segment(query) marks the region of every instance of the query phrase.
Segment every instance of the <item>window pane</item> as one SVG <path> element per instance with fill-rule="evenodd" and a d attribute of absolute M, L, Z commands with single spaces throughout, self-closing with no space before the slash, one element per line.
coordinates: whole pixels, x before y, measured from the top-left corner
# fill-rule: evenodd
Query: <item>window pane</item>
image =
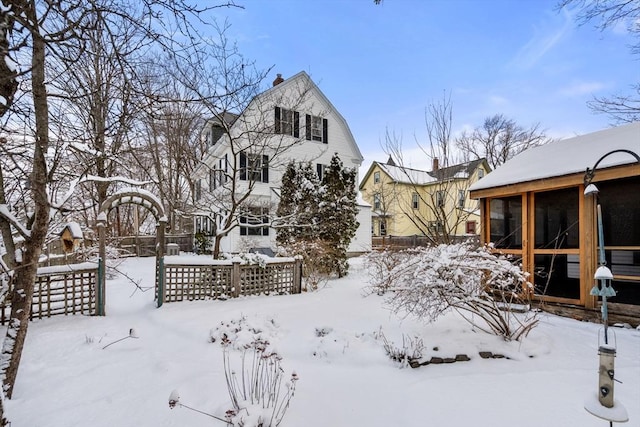
<path fill-rule="evenodd" d="M 579 255 L 570 255 L 562 254 L 552 255 L 547 254 L 543 255 L 535 255 L 534 260 L 534 276 L 535 294 L 540 295 L 551 296 L 575 299 L 580 299 L 580 272 Z"/>
<path fill-rule="evenodd" d="M 522 248 L 522 200 L 521 195 L 507 198 L 492 199 L 490 203 L 490 239 L 497 248 Z"/>
<path fill-rule="evenodd" d="M 535 248 L 545 248 L 549 249 L 560 248 L 579 248 L 579 229 L 578 220 L 579 192 L 576 187 L 569 189 L 538 193 L 535 194 Z"/>
<path fill-rule="evenodd" d="M 640 177 L 634 177 L 615 181 L 601 182 L 596 183 L 599 189 L 598 200 L 602 207 L 604 240 L 605 246 L 640 246 Z"/>
<path fill-rule="evenodd" d="M 290 135 L 292 134 L 293 124 L 293 112 L 292 110 L 282 109 L 281 112 L 281 133 L 285 134 Z"/>

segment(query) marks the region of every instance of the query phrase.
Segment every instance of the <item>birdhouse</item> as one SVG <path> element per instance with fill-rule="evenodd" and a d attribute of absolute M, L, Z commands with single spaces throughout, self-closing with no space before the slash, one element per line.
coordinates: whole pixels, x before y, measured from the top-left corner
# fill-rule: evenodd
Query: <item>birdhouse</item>
<path fill-rule="evenodd" d="M 83 233 L 81 228 L 79 224 L 75 222 L 68 222 L 65 226 L 61 232 L 60 235 L 62 246 L 65 253 L 71 253 L 77 250 L 83 240 Z"/>

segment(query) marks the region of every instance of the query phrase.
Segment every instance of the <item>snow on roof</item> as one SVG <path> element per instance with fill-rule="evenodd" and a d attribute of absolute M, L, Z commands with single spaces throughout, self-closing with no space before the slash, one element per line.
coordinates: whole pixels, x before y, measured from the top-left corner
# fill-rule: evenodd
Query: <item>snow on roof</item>
<path fill-rule="evenodd" d="M 470 191 L 480 190 L 548 178 L 578 173 L 584 173 L 587 167 L 592 168 L 597 161 L 604 155 L 614 150 L 624 149 L 632 151 L 640 155 L 640 122 L 634 122 L 630 124 L 591 133 L 546 144 L 526 150 L 503 164 L 471 186 Z M 633 156 L 627 153 L 616 153 L 606 157 L 599 165 L 598 169 L 636 162 Z"/>
<path fill-rule="evenodd" d="M 419 185 L 423 185 L 450 179 L 467 179 L 484 160 L 485 158 L 446 167 L 431 171 L 427 171 L 408 168 L 387 163 L 385 164 L 376 162 L 376 164 L 396 182 L 407 183 Z"/>
<path fill-rule="evenodd" d="M 380 163 L 377 165 L 386 172 L 393 181 L 405 183 L 420 184 L 425 184 L 434 182 L 437 180 L 426 171 L 402 167 Z"/>
<path fill-rule="evenodd" d="M 80 225 L 76 222 L 68 222 L 63 229 L 69 228 L 73 238 L 76 239 L 83 239 L 83 233 Z"/>

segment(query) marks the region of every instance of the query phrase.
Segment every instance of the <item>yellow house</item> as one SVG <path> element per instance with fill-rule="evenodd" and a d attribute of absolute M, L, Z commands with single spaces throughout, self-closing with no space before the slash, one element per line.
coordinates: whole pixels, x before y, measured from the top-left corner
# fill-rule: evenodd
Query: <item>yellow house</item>
<path fill-rule="evenodd" d="M 468 187 L 490 171 L 488 163 L 482 159 L 440 168 L 437 157 L 433 159 L 432 171 L 426 171 L 397 166 L 391 157 L 386 163 L 373 162 L 360 184 L 359 188 L 363 197 L 372 207 L 372 233 L 373 237 L 394 236 L 425 236 L 427 241 L 434 243 L 445 243 L 462 236 L 466 237 L 479 235 L 480 214 L 478 202 L 469 198 Z"/>

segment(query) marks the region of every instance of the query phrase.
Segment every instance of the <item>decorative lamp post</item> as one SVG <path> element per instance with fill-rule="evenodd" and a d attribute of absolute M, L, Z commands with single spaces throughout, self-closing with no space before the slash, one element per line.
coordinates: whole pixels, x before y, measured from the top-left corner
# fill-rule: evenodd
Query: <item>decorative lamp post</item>
<path fill-rule="evenodd" d="M 599 345 L 599 383 L 597 399 L 589 398 L 585 403 L 584 407 L 591 414 L 608 421 L 611 427 L 615 422 L 627 422 L 629 418 L 626 409 L 621 403 L 614 399 L 614 387 L 615 378 L 614 361 L 616 353 L 615 345 L 609 345 L 608 328 L 608 312 L 607 299 L 617 295 L 610 283 L 614 278 L 612 272 L 606 265 L 601 206 L 598 202 L 596 206 L 598 241 L 598 267 L 594 275 L 596 282 L 589 295 L 602 297 L 602 305 L 601 310 L 604 329 L 604 345 Z M 597 161 L 592 169 L 587 168 L 584 177 L 584 195 L 597 197 L 599 190 L 592 182 L 597 168 L 601 161 L 611 154 L 623 152 L 632 155 L 640 164 L 640 156 L 630 150 L 618 149 L 605 154 Z"/>

